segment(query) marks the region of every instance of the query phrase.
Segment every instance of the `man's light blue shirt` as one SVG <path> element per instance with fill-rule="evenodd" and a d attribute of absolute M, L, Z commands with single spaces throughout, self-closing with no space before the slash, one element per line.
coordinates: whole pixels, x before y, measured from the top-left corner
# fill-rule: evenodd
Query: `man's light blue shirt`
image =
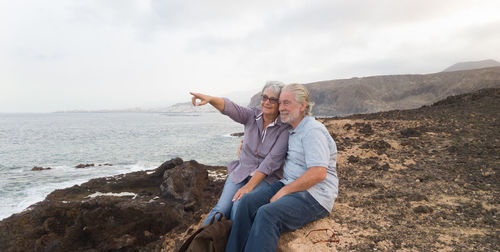
<path fill-rule="evenodd" d="M 334 202 L 338 194 L 338 181 L 336 169 L 336 164 L 337 150 L 336 145 L 325 126 L 310 116 L 306 116 L 301 121 L 295 130 L 289 129 L 290 134 L 288 142 L 288 150 L 284 167 L 284 177 L 281 181 L 286 185 L 294 181 L 310 168 L 318 166 L 327 168 L 327 175 L 325 179 L 307 190 L 315 200 L 317 200 L 327 211 L 331 212 L 333 208 Z"/>

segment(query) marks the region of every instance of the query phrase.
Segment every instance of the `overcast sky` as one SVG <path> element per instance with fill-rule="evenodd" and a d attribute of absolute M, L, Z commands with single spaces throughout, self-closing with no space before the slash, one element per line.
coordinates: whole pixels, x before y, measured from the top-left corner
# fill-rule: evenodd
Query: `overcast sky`
<path fill-rule="evenodd" d="M 243 1 L 203 0 L 197 1 L 179 0 L 55 0 L 0 0 L 0 112 L 47 112 L 78 109 L 114 109 L 134 107 L 159 107 L 190 100 L 189 91 L 197 91 L 215 95 L 260 89 L 267 80 L 304 83 L 326 80 L 376 75 L 424 73 L 438 72 L 457 62 L 490 59 L 500 60 L 500 1 L 440 0 L 387 0 L 367 1 L 262 0 Z"/>

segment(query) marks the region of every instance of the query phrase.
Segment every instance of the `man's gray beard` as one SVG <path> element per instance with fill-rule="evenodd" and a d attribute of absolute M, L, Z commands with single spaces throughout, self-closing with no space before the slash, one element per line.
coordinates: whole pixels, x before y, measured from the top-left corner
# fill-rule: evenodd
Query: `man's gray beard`
<path fill-rule="evenodd" d="M 283 120 L 283 118 L 281 118 L 281 121 L 285 123 L 291 124 L 291 122 L 295 122 L 300 116 L 300 111 L 297 111 L 297 113 L 292 113 L 288 112 L 288 118 L 287 120 Z M 282 116 L 282 113 L 281 114 Z"/>

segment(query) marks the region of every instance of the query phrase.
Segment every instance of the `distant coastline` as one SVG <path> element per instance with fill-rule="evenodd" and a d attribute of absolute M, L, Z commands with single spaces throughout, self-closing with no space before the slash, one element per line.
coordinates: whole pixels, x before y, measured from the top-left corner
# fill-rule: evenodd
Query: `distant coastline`
<path fill-rule="evenodd" d="M 200 113 L 208 113 L 219 112 L 211 106 L 194 107 L 189 101 L 184 103 L 177 103 L 167 107 L 159 108 L 140 108 L 140 107 L 124 109 L 114 109 L 92 110 L 69 110 L 57 111 L 53 113 L 193 113 L 191 112 Z"/>

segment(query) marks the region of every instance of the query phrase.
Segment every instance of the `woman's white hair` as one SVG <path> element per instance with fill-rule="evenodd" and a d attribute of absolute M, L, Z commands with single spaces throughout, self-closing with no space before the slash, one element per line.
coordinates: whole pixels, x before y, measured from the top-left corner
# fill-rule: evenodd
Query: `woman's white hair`
<path fill-rule="evenodd" d="M 301 103 L 305 102 L 306 106 L 304 113 L 305 116 L 312 116 L 312 108 L 314 104 L 315 103 L 311 102 L 310 95 L 308 91 L 303 84 L 289 84 L 285 85 L 282 89 L 282 91 L 290 91 L 294 93 L 295 95 L 295 101 L 299 103 Z"/>
<path fill-rule="evenodd" d="M 279 98 L 281 91 L 284 85 L 284 83 L 277 81 L 268 81 L 262 89 L 261 94 L 262 95 L 263 95 L 265 90 L 267 89 L 272 92 L 275 96 Z"/>

